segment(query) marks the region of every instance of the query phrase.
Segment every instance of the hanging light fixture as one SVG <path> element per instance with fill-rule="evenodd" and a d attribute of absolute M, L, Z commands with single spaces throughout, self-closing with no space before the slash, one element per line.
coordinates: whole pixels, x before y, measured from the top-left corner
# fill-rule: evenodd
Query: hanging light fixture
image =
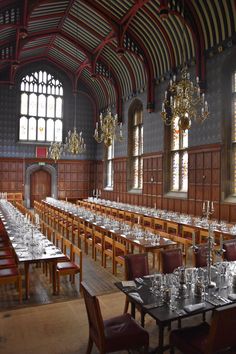
<path fill-rule="evenodd" d="M 113 140 L 123 141 L 122 124 L 122 122 L 120 122 L 119 123 L 117 114 L 113 115 L 111 111 L 110 100 L 110 96 L 108 91 L 108 101 L 109 99 L 107 112 L 104 117 L 102 113 L 101 112 L 99 119 L 100 120 L 96 122 L 96 125 L 94 135 L 95 140 L 99 143 L 104 142 L 105 146 L 109 146 L 112 145 Z M 111 84 L 110 72 L 110 68 L 109 71 L 109 81 Z"/>
<path fill-rule="evenodd" d="M 205 94 L 201 92 L 199 84 L 199 78 L 197 77 L 195 82 L 191 81 L 190 75 L 187 69 L 187 66 L 185 62 L 185 51 L 183 48 L 183 60 L 184 64 L 181 72 L 181 76 L 179 80 L 177 78 L 174 74 L 173 79 L 170 80 L 168 88 L 165 92 L 165 97 L 162 106 L 161 116 L 163 120 L 166 125 L 171 125 L 174 120 L 178 119 L 178 124 L 181 130 L 188 130 L 191 126 L 192 120 L 195 120 L 199 122 L 202 122 L 209 117 L 209 110 L 207 101 L 205 99 Z M 183 28 L 182 32 L 183 46 L 184 47 L 185 32 L 184 29 L 184 0 L 183 3 L 182 14 Z"/>
<path fill-rule="evenodd" d="M 51 142 L 51 144 L 49 148 L 49 157 L 53 159 L 55 163 L 61 158 L 61 154 L 63 153 L 63 143 L 61 142 Z"/>
<path fill-rule="evenodd" d="M 82 136 L 82 131 L 78 134 L 76 127 L 76 121 L 77 103 L 76 101 L 77 93 L 75 93 L 75 97 L 74 120 L 74 127 L 72 132 L 70 129 L 66 138 L 65 145 L 65 151 L 66 149 L 69 153 L 77 155 L 78 154 L 84 153 L 86 150 L 86 145 Z"/>

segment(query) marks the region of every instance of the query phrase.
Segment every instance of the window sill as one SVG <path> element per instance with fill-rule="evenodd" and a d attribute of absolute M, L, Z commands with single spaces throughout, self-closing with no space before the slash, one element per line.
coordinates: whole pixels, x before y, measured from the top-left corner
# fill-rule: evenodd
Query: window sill
<path fill-rule="evenodd" d="M 106 187 L 102 189 L 105 191 L 113 191 L 113 187 Z"/>
<path fill-rule="evenodd" d="M 233 195 L 229 196 L 223 200 L 223 203 L 236 204 L 236 195 Z"/>
<path fill-rule="evenodd" d="M 133 194 L 142 194 L 142 189 L 132 189 L 128 191 L 128 193 Z"/>
<path fill-rule="evenodd" d="M 165 194 L 164 197 L 165 198 L 174 198 L 183 199 L 187 199 L 187 192 L 169 192 Z"/>

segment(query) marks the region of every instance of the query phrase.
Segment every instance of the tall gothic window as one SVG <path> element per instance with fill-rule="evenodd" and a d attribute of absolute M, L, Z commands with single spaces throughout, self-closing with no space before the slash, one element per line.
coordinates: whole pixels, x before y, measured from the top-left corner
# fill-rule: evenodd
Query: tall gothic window
<path fill-rule="evenodd" d="M 134 108 L 130 117 L 129 124 L 129 177 L 130 175 L 129 182 L 129 189 L 142 189 L 143 183 L 143 108 L 139 105 Z"/>
<path fill-rule="evenodd" d="M 106 167 L 105 166 L 106 174 L 105 183 L 105 187 L 108 188 L 112 189 L 114 184 L 114 138 L 111 145 L 107 147 L 106 152 L 106 157 L 105 161 Z"/>
<path fill-rule="evenodd" d="M 235 71 L 232 76 L 232 164 L 233 168 L 232 175 L 232 194 L 236 195 L 236 71 Z"/>
<path fill-rule="evenodd" d="M 187 150 L 188 146 L 188 130 L 183 131 L 179 128 L 178 123 L 178 117 L 173 122 L 171 126 L 171 166 L 170 183 L 170 187 L 171 191 L 178 192 L 187 192 L 188 186 L 188 154 Z"/>
<path fill-rule="evenodd" d="M 51 75 L 44 71 L 38 71 L 40 72 L 35 72 L 22 78 L 21 83 L 21 102 L 19 126 L 19 140 L 21 141 L 48 142 L 55 141 L 62 142 L 62 133 L 63 103 L 63 90 L 62 83 Z"/>

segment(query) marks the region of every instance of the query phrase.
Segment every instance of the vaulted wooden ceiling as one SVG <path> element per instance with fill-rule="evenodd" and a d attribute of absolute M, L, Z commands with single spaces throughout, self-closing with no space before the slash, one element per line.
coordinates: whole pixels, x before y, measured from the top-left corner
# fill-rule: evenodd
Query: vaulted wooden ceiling
<path fill-rule="evenodd" d="M 31 63 L 46 60 L 66 72 L 72 81 L 75 89 L 80 82 L 93 96 L 99 109 L 106 107 L 109 99 L 117 104 L 117 111 L 121 111 L 121 102 L 147 89 L 147 105 L 152 111 L 154 103 L 154 86 L 164 79 L 185 60 L 190 64 L 196 63 L 196 71 L 203 83 L 205 79 L 205 60 L 208 55 L 213 55 L 236 42 L 236 0 L 58 0 L 0 0 L 0 83 L 13 84 L 18 69 Z"/>

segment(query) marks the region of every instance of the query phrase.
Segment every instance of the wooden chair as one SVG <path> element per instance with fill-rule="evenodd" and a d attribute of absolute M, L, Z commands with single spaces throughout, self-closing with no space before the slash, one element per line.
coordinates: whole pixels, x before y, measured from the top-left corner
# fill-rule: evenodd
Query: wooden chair
<path fill-rule="evenodd" d="M 142 226 L 146 228 L 147 227 L 151 229 L 153 229 L 153 217 L 149 216 L 143 216 L 142 221 Z"/>
<path fill-rule="evenodd" d="M 20 270 L 17 268 L 19 267 L 12 267 L 8 268 L 4 268 L 0 269 L 0 285 L 10 284 L 13 283 L 17 285 L 19 296 L 19 302 L 22 303 L 22 280 Z"/>
<path fill-rule="evenodd" d="M 187 226 L 183 225 L 182 227 L 182 231 L 181 233 L 183 238 L 185 238 L 191 240 L 193 239 L 193 234 L 194 234 L 196 242 L 198 242 L 198 231 L 195 227 Z"/>
<path fill-rule="evenodd" d="M 153 221 L 153 226 L 154 230 L 163 231 L 165 231 L 165 221 L 163 220 L 159 220 L 161 219 L 154 218 Z"/>
<path fill-rule="evenodd" d="M 88 256 L 88 250 L 90 246 L 92 249 L 92 258 L 94 258 L 94 251 L 93 244 L 94 240 L 93 235 L 93 228 L 92 224 L 88 223 L 84 225 L 84 244 L 85 252 Z"/>
<path fill-rule="evenodd" d="M 204 267 L 208 266 L 207 265 L 207 258 L 208 246 L 205 244 L 199 244 L 195 250 L 193 250 L 193 258 L 194 262 L 193 266 L 197 268 Z"/>
<path fill-rule="evenodd" d="M 144 277 L 142 276 L 149 275 L 148 253 L 141 253 L 139 254 L 131 254 L 125 255 L 125 279 L 128 280 L 135 280 L 135 278 Z M 142 310 L 142 307 L 137 306 L 138 309 L 141 313 L 141 324 L 143 328 L 144 326 L 144 318 L 145 314 Z M 130 303 L 128 296 L 126 296 L 124 311 L 124 314 L 128 312 L 129 303 Z"/>
<path fill-rule="evenodd" d="M 117 275 L 117 264 L 121 264 L 119 265 L 124 266 L 125 262 L 124 256 L 128 253 L 127 251 L 127 247 L 125 243 L 124 244 L 117 241 L 114 241 L 114 274 Z"/>
<path fill-rule="evenodd" d="M 207 237 L 208 239 L 209 234 L 208 230 L 206 230 L 200 229 L 199 234 L 199 244 L 206 243 L 207 241 Z"/>
<path fill-rule="evenodd" d="M 192 240 L 185 238 L 181 236 L 174 235 L 170 235 L 170 239 L 175 242 L 176 242 L 178 246 L 181 250 L 182 251 L 182 255 L 184 262 L 185 266 L 187 262 L 187 257 L 189 248 L 192 246 Z"/>
<path fill-rule="evenodd" d="M 178 226 L 179 225 L 173 222 L 167 222 L 166 225 L 166 232 L 169 234 L 174 235 L 178 235 L 179 233 Z"/>
<path fill-rule="evenodd" d="M 166 274 L 169 273 L 173 273 L 174 270 L 179 267 L 183 265 L 183 263 L 182 250 L 179 248 L 172 248 L 174 249 L 169 249 L 163 250 L 160 252 L 161 268 L 162 273 Z"/>
<path fill-rule="evenodd" d="M 69 275 L 71 283 L 75 283 L 75 275 L 80 272 L 80 282 L 79 289 L 81 292 L 82 271 L 82 251 L 77 247 L 73 245 L 72 244 L 69 240 L 65 239 L 64 241 L 63 248 L 64 253 L 67 257 L 67 260 L 60 262 L 57 263 L 57 267 L 56 271 L 57 277 L 57 294 L 61 293 L 60 292 L 60 276 L 64 276 Z"/>
<path fill-rule="evenodd" d="M 105 269 L 107 265 L 107 257 L 111 259 L 112 263 L 112 272 L 114 275 L 114 241 L 112 237 L 104 235 L 104 241 L 103 258 L 103 265 Z"/>
<path fill-rule="evenodd" d="M 94 343 L 101 354 L 134 349 L 143 348 L 142 354 L 147 354 L 149 345 L 149 333 L 143 329 L 129 314 L 125 314 L 105 320 L 103 320 L 98 299 L 90 291 L 87 285 L 83 281 L 82 286 L 83 294 L 88 317 L 89 329 L 89 336 L 86 354 L 90 354 Z"/>
<path fill-rule="evenodd" d="M 94 240 L 93 244 L 94 252 L 93 250 L 94 255 L 94 259 L 96 262 L 97 258 L 97 253 L 98 251 L 101 255 L 101 265 L 103 265 L 103 260 L 104 242 L 104 233 L 100 231 L 95 229 L 93 235 Z"/>
<path fill-rule="evenodd" d="M 236 319 L 236 305 L 232 304 L 214 309 L 212 317 L 211 324 L 204 322 L 199 325 L 192 327 L 188 327 L 180 329 L 174 330 L 171 332 L 170 336 L 171 354 L 174 354 L 174 348 L 179 349 L 184 354 L 211 354 L 222 353 L 226 351 L 231 353 L 235 353 L 236 339 L 235 333 Z M 233 352 L 228 350 L 233 347 Z"/>
<path fill-rule="evenodd" d="M 224 251 L 225 249 L 224 255 L 224 259 L 227 261 L 235 261 L 236 259 L 236 240 L 226 240 L 228 241 L 224 241 L 223 246 Z"/>

